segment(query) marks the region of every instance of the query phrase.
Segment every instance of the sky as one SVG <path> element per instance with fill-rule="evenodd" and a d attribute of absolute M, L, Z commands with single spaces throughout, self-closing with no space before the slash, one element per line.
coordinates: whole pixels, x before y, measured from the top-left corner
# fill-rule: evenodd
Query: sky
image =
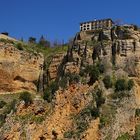
<path fill-rule="evenodd" d="M 136 24 L 140 27 L 140 0 L 0 0 L 0 32 L 9 32 L 10 36 L 20 39 L 28 40 L 28 38 L 32 36 L 39 39 L 41 35 L 45 36 L 48 40 L 55 41 L 62 41 L 66 42 L 76 34 L 79 30 L 79 23 L 82 22 L 97 19 L 111 18 L 114 20 L 122 19 L 123 23 L 132 24 L 130 23 Z"/>

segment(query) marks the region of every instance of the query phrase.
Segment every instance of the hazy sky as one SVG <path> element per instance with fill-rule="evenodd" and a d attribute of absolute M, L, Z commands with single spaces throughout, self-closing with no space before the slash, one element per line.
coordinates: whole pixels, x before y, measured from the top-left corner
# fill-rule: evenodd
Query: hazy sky
<path fill-rule="evenodd" d="M 74 36 L 77 31 L 79 31 L 79 23 L 83 21 L 93 20 L 94 19 L 111 18 L 114 20 L 118 19 L 122 19 L 124 23 L 132 23 L 140 25 L 140 0 L 0 0 L 0 33 L 5 31 L 9 32 L 11 36 L 18 38 L 18 39 L 22 37 L 27 40 L 28 37 L 33 36 L 39 39 L 41 35 L 47 36 L 46 37 L 51 40 L 63 40 L 67 41 L 70 37 Z"/>

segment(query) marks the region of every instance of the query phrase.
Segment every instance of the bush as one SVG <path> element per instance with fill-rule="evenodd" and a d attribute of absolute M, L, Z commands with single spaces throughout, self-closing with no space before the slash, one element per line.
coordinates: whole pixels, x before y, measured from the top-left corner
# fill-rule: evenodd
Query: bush
<path fill-rule="evenodd" d="M 52 81 L 54 82 L 51 82 L 49 86 L 45 89 L 45 91 L 43 95 L 43 99 L 48 101 L 50 103 L 52 100 L 54 96 L 54 94 L 58 89 L 59 88 L 57 83 L 55 82 L 57 81 Z"/>
<path fill-rule="evenodd" d="M 93 65 L 94 66 L 88 66 L 86 69 L 86 70 L 89 74 L 90 78 L 90 82 L 89 80 L 88 84 L 91 85 L 97 81 L 99 77 L 100 73 L 100 72 L 97 66 Z"/>
<path fill-rule="evenodd" d="M 96 99 L 95 97 L 97 108 L 101 107 L 101 105 L 105 103 L 105 98 L 103 97 L 102 90 L 98 89 L 96 93 Z"/>
<path fill-rule="evenodd" d="M 47 89 L 44 93 L 43 98 L 44 100 L 48 100 L 46 101 L 50 103 L 52 101 L 53 97 L 51 92 Z"/>
<path fill-rule="evenodd" d="M 115 84 L 115 91 L 119 92 L 117 91 L 123 91 L 127 89 L 127 84 L 125 79 L 118 79 Z"/>
<path fill-rule="evenodd" d="M 26 92 L 21 93 L 19 98 L 25 102 L 25 106 L 27 106 L 31 104 L 32 102 L 32 98 L 30 93 L 25 91 Z"/>
<path fill-rule="evenodd" d="M 133 80 L 129 80 L 127 81 L 124 79 L 118 79 L 115 84 L 115 91 L 121 91 L 128 90 L 129 91 L 133 88 L 134 84 Z"/>
<path fill-rule="evenodd" d="M 63 89 L 65 89 L 67 86 L 67 77 L 63 77 L 59 82 L 59 86 Z"/>
<path fill-rule="evenodd" d="M 5 122 L 6 115 L 4 114 L 0 114 L 0 128 Z"/>
<path fill-rule="evenodd" d="M 140 109 L 136 109 L 135 112 L 135 117 L 140 117 Z"/>
<path fill-rule="evenodd" d="M 99 115 L 100 113 L 98 108 L 93 107 L 91 110 L 91 116 L 95 118 L 99 117 Z"/>
<path fill-rule="evenodd" d="M 110 76 L 105 76 L 103 80 L 104 84 L 107 89 L 112 87 L 113 84 Z"/>
<path fill-rule="evenodd" d="M 58 84 L 55 80 L 54 82 L 51 82 L 49 86 L 49 89 L 52 94 L 53 94 L 57 91 L 59 87 L 58 88 Z"/>
<path fill-rule="evenodd" d="M 140 125 L 137 125 L 135 131 L 135 140 L 140 140 Z"/>
<path fill-rule="evenodd" d="M 21 43 L 17 43 L 16 46 L 17 49 L 20 50 L 24 50 L 23 45 Z"/>
<path fill-rule="evenodd" d="M 64 133 L 64 138 L 72 139 L 72 138 L 74 134 L 74 132 L 72 131 L 68 131 Z"/>
<path fill-rule="evenodd" d="M 105 69 L 104 65 L 99 62 L 98 64 L 97 62 L 97 67 L 100 73 L 104 73 Z"/>
<path fill-rule="evenodd" d="M 124 133 L 126 134 L 123 134 L 116 139 L 118 140 L 131 140 L 132 139 L 130 135 L 128 133 Z"/>
<path fill-rule="evenodd" d="M 15 111 L 16 113 L 16 106 L 17 100 L 15 98 L 14 100 L 10 102 L 10 103 L 6 105 L 6 107 L 4 111 L 4 114 L 9 114 L 11 111 L 12 109 L 14 113 Z"/>
<path fill-rule="evenodd" d="M 0 108 L 3 108 L 6 104 L 6 102 L 2 101 L 0 101 Z"/>
<path fill-rule="evenodd" d="M 74 73 L 66 73 L 65 76 L 67 78 L 69 78 L 69 82 L 70 84 L 77 83 L 80 81 L 80 76 L 78 74 Z"/>
<path fill-rule="evenodd" d="M 129 80 L 127 84 L 127 88 L 129 91 L 133 88 L 134 84 L 134 81 L 133 80 Z"/>

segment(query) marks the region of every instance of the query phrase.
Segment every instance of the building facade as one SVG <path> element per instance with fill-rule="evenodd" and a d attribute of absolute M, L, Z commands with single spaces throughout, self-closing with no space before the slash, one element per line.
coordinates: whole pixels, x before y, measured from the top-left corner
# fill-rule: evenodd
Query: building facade
<path fill-rule="evenodd" d="M 91 21 L 80 23 L 80 31 L 88 31 L 92 30 L 105 29 L 109 29 L 113 26 L 113 22 L 112 19 L 105 19 L 101 20 L 97 20 Z"/>

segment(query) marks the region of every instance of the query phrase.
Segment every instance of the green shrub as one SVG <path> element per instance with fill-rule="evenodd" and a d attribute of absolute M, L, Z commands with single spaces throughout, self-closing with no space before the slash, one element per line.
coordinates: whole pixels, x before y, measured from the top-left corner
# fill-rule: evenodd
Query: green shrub
<path fill-rule="evenodd" d="M 97 66 L 93 65 L 94 66 L 89 66 L 88 68 L 90 79 L 89 83 L 87 84 L 91 85 L 98 80 L 100 73 L 100 72 Z"/>
<path fill-rule="evenodd" d="M 69 82 L 70 84 L 77 83 L 80 81 L 80 77 L 79 74 L 73 73 L 67 73 L 66 72 L 65 77 L 69 79 Z"/>
<path fill-rule="evenodd" d="M 46 89 L 43 95 L 43 99 L 50 103 L 52 101 L 53 97 L 52 93 L 47 89 L 47 91 Z"/>
<path fill-rule="evenodd" d="M 24 50 L 22 43 L 18 43 L 15 45 L 18 50 Z"/>
<path fill-rule="evenodd" d="M 72 139 L 72 138 L 74 134 L 74 132 L 72 131 L 68 131 L 64 133 L 64 138 Z"/>
<path fill-rule="evenodd" d="M 6 105 L 6 107 L 4 111 L 4 114 L 9 114 L 11 111 L 12 109 L 14 113 L 15 111 L 16 113 L 16 106 L 17 100 L 15 98 L 14 100 L 10 102 L 10 103 Z"/>
<path fill-rule="evenodd" d="M 50 103 L 52 100 L 56 91 L 57 91 L 59 87 L 58 88 L 58 83 L 56 81 L 52 81 L 54 82 L 51 82 L 49 86 L 45 89 L 45 91 L 43 95 L 43 99 L 48 101 Z"/>
<path fill-rule="evenodd" d="M 115 91 L 119 92 L 117 91 L 123 91 L 127 89 L 127 84 L 125 79 L 118 79 L 115 84 Z"/>
<path fill-rule="evenodd" d="M 135 115 L 136 117 L 140 117 L 140 109 L 139 108 L 135 110 Z"/>
<path fill-rule="evenodd" d="M 140 125 L 137 125 L 135 131 L 135 140 L 140 140 Z"/>
<path fill-rule="evenodd" d="M 6 104 L 6 102 L 2 101 L 0 101 L 0 108 L 3 108 Z"/>
<path fill-rule="evenodd" d="M 21 93 L 19 98 L 25 102 L 25 106 L 27 106 L 31 104 L 32 102 L 32 98 L 30 93 L 25 91 L 26 92 L 23 92 Z"/>
<path fill-rule="evenodd" d="M 110 76 L 108 75 L 109 76 L 105 76 L 103 80 L 104 84 L 107 89 L 112 87 L 113 84 Z"/>
<path fill-rule="evenodd" d="M 67 86 L 67 77 L 64 76 L 59 82 L 59 86 L 63 89 L 65 89 Z"/>
<path fill-rule="evenodd" d="M 95 99 L 97 107 L 97 108 L 101 107 L 101 105 L 105 103 L 105 98 L 103 96 L 102 90 L 98 89 L 96 93 L 96 98 Z"/>
<path fill-rule="evenodd" d="M 129 91 L 133 88 L 134 84 L 134 81 L 130 79 L 127 84 L 127 88 Z"/>
<path fill-rule="evenodd" d="M 94 107 L 91 109 L 91 116 L 95 118 L 99 117 L 99 115 L 100 113 L 98 108 Z"/>
<path fill-rule="evenodd" d="M 5 122 L 6 115 L 4 114 L 0 114 L 0 128 Z"/>
<path fill-rule="evenodd" d="M 104 73 L 105 69 L 104 65 L 99 62 L 98 61 L 97 65 L 96 65 L 100 73 Z"/>
<path fill-rule="evenodd" d="M 54 81 L 50 83 L 49 88 L 50 92 L 53 94 L 57 91 L 59 87 L 58 88 L 58 83 L 55 81 Z"/>
<path fill-rule="evenodd" d="M 132 140 L 132 138 L 128 133 L 124 133 L 126 134 L 123 134 L 116 139 L 117 140 Z"/>

